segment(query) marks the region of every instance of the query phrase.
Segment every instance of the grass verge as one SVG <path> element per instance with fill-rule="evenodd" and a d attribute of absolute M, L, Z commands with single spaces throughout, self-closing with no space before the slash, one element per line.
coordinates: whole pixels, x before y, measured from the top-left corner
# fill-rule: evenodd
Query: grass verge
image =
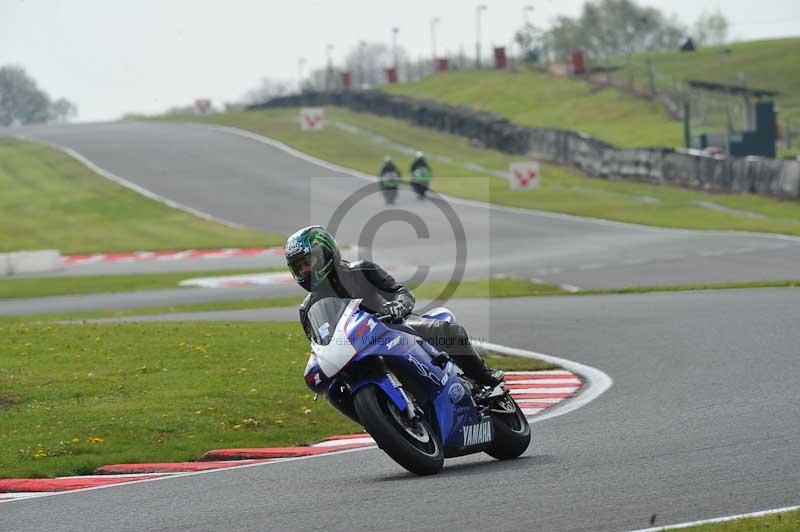
<path fill-rule="evenodd" d="M 712 523 L 683 528 L 680 530 L 688 532 L 761 532 L 765 531 L 774 532 L 795 532 L 800 529 L 800 510 L 794 510 L 765 516 L 744 518 L 718 523 Z"/>
<path fill-rule="evenodd" d="M 55 149 L 39 144 L 3 137 L 0 141 L 0 220 L 0 252 L 20 250 L 54 248 L 66 253 L 114 252 L 140 249 L 157 250 L 268 246 L 283 244 L 283 236 L 247 229 L 239 229 L 203 219 L 144 197 L 96 174 L 72 158 Z"/>
<path fill-rule="evenodd" d="M 261 323 L 214 323 L 35 325 L 19 324 L 0 327 L 5 344 L 0 352 L 0 374 L 4 383 L 0 397 L 0 477 L 39 477 L 89 473 L 102 464 L 192 460 L 213 448 L 278 446 L 310 443 L 331 435 L 361 430 L 323 401 L 313 402 L 302 377 L 309 346 L 298 323 Z M 517 369 L 516 360 L 490 358 L 491 363 L 506 369 Z M 535 362 L 523 360 L 526 370 Z"/>
<path fill-rule="evenodd" d="M 147 324 L 19 325 L 1 328 L 6 344 L 0 355 L 5 408 L 0 409 L 0 470 L 3 477 L 30 477 L 87 473 L 101 465 L 122 462 L 193 460 L 212 448 L 278 446 L 316 441 L 328 435 L 356 430 L 356 426 L 322 402 L 313 403 L 302 377 L 308 351 L 307 342 L 298 324 L 272 323 L 179 323 L 171 324 Z"/>
<path fill-rule="evenodd" d="M 612 181 L 587 177 L 570 168 L 548 164 L 542 164 L 542 185 L 538 190 L 510 191 L 506 179 L 491 174 L 497 171 L 507 171 L 509 164 L 521 159 L 495 151 L 471 147 L 464 138 L 413 126 L 403 121 L 329 107 L 328 118 L 330 122 L 341 122 L 358 127 L 358 131 L 346 131 L 332 125 L 319 132 L 301 132 L 297 123 L 297 109 L 288 109 L 227 113 L 205 116 L 161 117 L 166 120 L 203 122 L 237 127 L 276 139 L 313 156 L 370 174 L 376 173 L 384 155 L 391 155 L 401 168 L 407 168 L 411 157 L 398 146 L 408 146 L 423 149 L 430 154 L 434 171 L 433 189 L 450 195 L 508 206 L 558 212 L 654 226 L 712 230 L 739 230 L 800 235 L 800 203 L 750 195 L 714 194 L 700 191 L 633 182 Z M 464 177 L 484 178 L 477 187 L 475 181 Z M 463 179 L 436 179 L 439 177 L 458 177 Z"/>
<path fill-rule="evenodd" d="M 263 268 L 259 269 L 221 270 L 161 273 L 151 274 L 100 275 L 26 278 L 22 279 L 0 279 L 0 299 L 29 298 L 47 296 L 87 294 L 109 292 L 123 292 L 177 288 L 180 281 L 197 277 L 208 277 L 285 271 L 285 268 Z"/>

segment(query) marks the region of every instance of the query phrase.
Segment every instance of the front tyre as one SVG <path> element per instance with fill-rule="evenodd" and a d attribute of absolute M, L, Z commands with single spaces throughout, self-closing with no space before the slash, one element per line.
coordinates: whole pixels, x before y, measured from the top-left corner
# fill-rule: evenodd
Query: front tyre
<path fill-rule="evenodd" d="M 485 452 L 494 458 L 502 460 L 516 458 L 526 451 L 531 439 L 531 431 L 527 419 L 521 409 L 510 395 L 506 395 L 495 402 L 489 412 L 495 433 L 495 439 Z"/>
<path fill-rule="evenodd" d="M 357 392 L 354 398 L 354 407 L 360 421 L 376 442 L 380 448 L 399 464 L 409 471 L 419 475 L 428 475 L 437 473 L 443 467 L 444 455 L 439 437 L 432 429 L 427 421 L 418 417 L 410 421 L 404 412 L 399 411 L 392 401 L 375 385 L 368 385 Z"/>

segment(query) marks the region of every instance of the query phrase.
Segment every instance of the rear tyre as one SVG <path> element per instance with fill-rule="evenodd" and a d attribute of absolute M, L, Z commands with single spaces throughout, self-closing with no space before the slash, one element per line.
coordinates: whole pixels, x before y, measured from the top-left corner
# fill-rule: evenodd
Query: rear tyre
<path fill-rule="evenodd" d="M 523 454 L 528 447 L 531 439 L 531 430 L 525 415 L 510 395 L 506 394 L 489 412 L 491 417 L 495 434 L 495 438 L 491 445 L 484 451 L 489 455 L 500 460 L 516 458 Z"/>
<path fill-rule="evenodd" d="M 405 469 L 418 475 L 428 475 L 437 473 L 443 467 L 444 455 L 439 437 L 425 420 L 418 417 L 409 421 L 404 412 L 400 412 L 391 400 L 376 385 L 368 385 L 357 392 L 354 398 L 354 408 L 361 422 L 382 450 Z"/>

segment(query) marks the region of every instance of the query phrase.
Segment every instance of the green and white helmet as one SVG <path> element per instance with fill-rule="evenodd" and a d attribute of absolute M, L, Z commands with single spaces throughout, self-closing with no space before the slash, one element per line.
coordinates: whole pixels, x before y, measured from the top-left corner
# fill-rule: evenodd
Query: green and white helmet
<path fill-rule="evenodd" d="M 298 230 L 288 238 L 285 248 L 285 257 L 289 268 L 298 285 L 310 292 L 315 290 L 321 283 L 331 275 L 341 258 L 339 249 L 334 237 L 321 226 L 315 225 Z"/>

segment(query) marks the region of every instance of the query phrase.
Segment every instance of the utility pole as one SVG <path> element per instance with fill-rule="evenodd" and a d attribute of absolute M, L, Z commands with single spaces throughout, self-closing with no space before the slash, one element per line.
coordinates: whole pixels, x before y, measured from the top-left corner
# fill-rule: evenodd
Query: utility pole
<path fill-rule="evenodd" d="M 487 10 L 487 6 L 485 4 L 481 4 L 476 7 L 476 66 L 479 70 L 481 67 L 481 13 Z"/>
<path fill-rule="evenodd" d="M 431 35 L 432 51 L 432 58 L 434 65 L 435 69 L 435 63 L 437 58 L 436 39 L 436 26 L 440 21 L 440 17 L 435 17 L 431 19 L 430 26 Z"/>
<path fill-rule="evenodd" d="M 334 48 L 334 45 L 328 43 L 326 47 L 327 63 L 326 82 L 325 86 L 327 91 L 333 90 L 334 78 L 333 64 L 332 59 L 331 52 Z"/>
<path fill-rule="evenodd" d="M 398 59 L 397 42 L 397 35 L 399 31 L 399 27 L 392 27 L 392 43 L 393 63 L 393 67 L 397 73 L 399 65 Z"/>
<path fill-rule="evenodd" d="M 534 11 L 534 6 L 530 5 L 527 5 L 523 7 L 523 15 L 526 27 L 531 25 L 530 24 L 529 13 Z"/>
<path fill-rule="evenodd" d="M 302 58 L 298 58 L 298 91 L 302 93 L 303 85 L 303 74 L 304 66 L 306 62 L 306 58 L 300 57 Z"/>
<path fill-rule="evenodd" d="M 359 63 L 360 81 L 362 90 L 366 84 L 365 51 L 367 43 L 363 40 L 359 42 L 360 49 L 359 58 Z"/>

